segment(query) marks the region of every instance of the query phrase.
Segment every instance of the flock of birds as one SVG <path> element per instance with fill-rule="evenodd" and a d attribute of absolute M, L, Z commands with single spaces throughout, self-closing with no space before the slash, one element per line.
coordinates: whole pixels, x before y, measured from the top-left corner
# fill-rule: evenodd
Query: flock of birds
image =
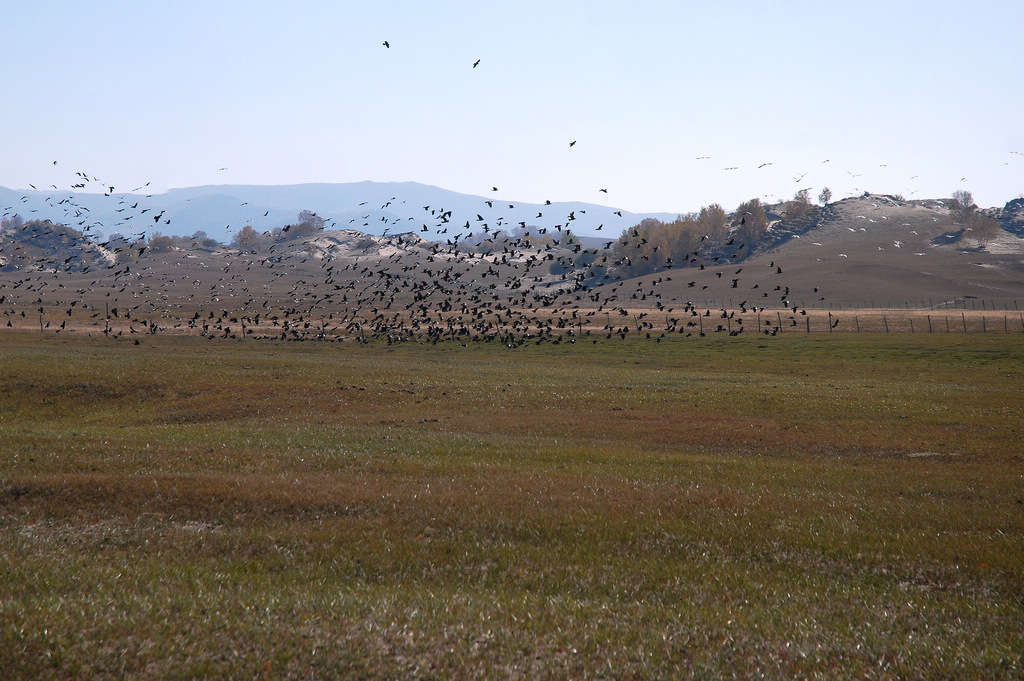
<path fill-rule="evenodd" d="M 124 193 L 86 172 L 76 172 L 70 190 L 86 192 L 100 188 L 105 199 L 116 202 L 117 225 L 102 225 L 73 194 L 46 196 L 49 208 L 62 211 L 59 223 L 19 221 L 16 205 L 2 208 L 7 234 L 0 243 L 0 268 L 17 261 L 16 277 L 0 285 L 0 307 L 10 327 L 32 323 L 38 311 L 40 328 L 73 329 L 118 336 L 162 332 L 190 333 L 210 337 L 273 338 L 283 340 L 336 339 L 395 342 L 499 342 L 512 347 L 527 343 L 596 341 L 637 336 L 659 342 L 671 334 L 756 333 L 775 335 L 808 314 L 797 301 L 811 294 L 820 303 L 820 286 L 804 292 L 786 284 L 783 265 L 774 261 L 757 277 L 743 263 L 752 250 L 732 236 L 726 241 L 702 240 L 699 248 L 643 277 L 628 277 L 629 247 L 641 248 L 644 239 L 637 225 L 609 225 L 622 234 L 600 245 L 584 245 L 573 228 L 586 217 L 584 209 L 570 210 L 542 228 L 525 219 L 513 223 L 484 213 L 511 203 L 484 198 L 480 213 L 463 221 L 446 207 L 425 205 L 418 217 L 393 218 L 383 213 L 402 198 L 396 195 L 381 205 L 382 237 L 342 229 L 330 218 L 320 221 L 328 230 L 306 239 L 289 239 L 287 227 L 262 245 L 213 249 L 196 241 L 180 250 L 157 252 L 151 234 L 171 226 L 171 217 L 139 199 L 149 182 Z M 127 231 L 128 237 L 104 241 L 90 238 L 90 230 Z M 363 201 L 362 227 L 369 227 L 372 213 Z M 798 186 L 809 173 L 803 171 L 793 177 Z M 678 291 L 700 293 L 689 299 Z M 720 299 L 715 308 L 706 301 Z"/>
<path fill-rule="evenodd" d="M 340 340 L 402 342 L 498 342 L 514 348 L 527 343 L 575 343 L 638 337 L 658 342 L 673 334 L 690 335 L 760 333 L 771 335 L 800 324 L 807 314 L 801 300 L 824 301 L 819 285 L 803 292 L 786 284 L 783 263 L 772 260 L 759 274 L 744 263 L 751 249 L 734 235 L 718 244 L 707 238 L 681 262 L 668 261 L 654 274 L 630 278 L 623 266 L 644 241 L 639 226 L 626 227 L 619 238 L 588 246 L 574 234 L 573 223 L 587 217 L 576 209 L 565 214 L 553 228 L 490 223 L 481 209 L 474 220 L 453 224 L 453 210 L 423 204 L 421 223 L 442 237 L 426 240 L 413 230 L 375 236 L 348 229 L 327 230 L 305 238 L 289 238 L 283 229 L 276 241 L 249 248 L 204 247 L 193 239 L 179 250 L 156 252 L 140 233 L 115 241 L 96 242 L 77 230 L 37 221 L 22 224 L 0 242 L 0 259 L 19 250 L 33 251 L 9 283 L 0 283 L 0 306 L 9 327 L 33 327 L 38 317 L 39 328 L 126 336 L 160 333 L 185 333 L 208 337 L 296 340 Z M 166 224 L 169 218 L 106 186 L 105 196 L 125 209 L 125 217 Z M 73 202 L 59 203 L 71 216 L 88 219 Z M 482 205 L 492 209 L 496 201 L 482 198 Z M 379 210 L 402 199 L 393 195 Z"/>

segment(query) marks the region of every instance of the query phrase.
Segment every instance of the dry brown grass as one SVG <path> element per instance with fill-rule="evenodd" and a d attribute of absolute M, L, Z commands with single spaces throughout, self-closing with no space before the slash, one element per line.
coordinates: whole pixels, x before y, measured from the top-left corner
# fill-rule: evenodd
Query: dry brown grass
<path fill-rule="evenodd" d="M 1024 344 L 1016 334 L 859 334 L 703 338 L 529 347 L 252 343 L 147 336 L 139 347 L 122 339 L 0 336 L 0 575 L 0 666 L 11 677 L 334 677 L 393 678 L 745 677 L 1004 678 L 1020 675 L 1024 588 L 1020 370 Z"/>

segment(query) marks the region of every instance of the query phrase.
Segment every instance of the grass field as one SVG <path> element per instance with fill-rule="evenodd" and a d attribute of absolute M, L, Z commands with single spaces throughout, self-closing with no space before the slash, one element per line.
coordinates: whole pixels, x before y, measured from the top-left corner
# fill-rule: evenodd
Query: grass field
<path fill-rule="evenodd" d="M 1024 667 L 1024 334 L 863 333 L 691 338 L 534 346 L 247 342 L 153 335 L 135 339 L 12 333 L 0 333 L 0 669 L 6 678 L 331 678 L 1021 678 Z"/>

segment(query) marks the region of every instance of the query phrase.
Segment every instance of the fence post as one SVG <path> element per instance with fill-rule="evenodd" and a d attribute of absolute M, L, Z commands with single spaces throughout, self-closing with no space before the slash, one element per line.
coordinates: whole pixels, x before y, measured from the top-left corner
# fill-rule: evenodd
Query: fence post
<path fill-rule="evenodd" d="M 962 312 L 962 321 L 965 335 L 967 333 L 967 329 L 965 317 L 965 313 Z"/>
<path fill-rule="evenodd" d="M 859 321 L 858 317 L 856 315 L 855 317 L 855 321 L 858 334 L 860 332 Z"/>
<path fill-rule="evenodd" d="M 913 322 L 913 317 L 909 318 L 912 334 L 915 333 Z"/>
<path fill-rule="evenodd" d="M 929 333 L 932 333 L 932 327 L 930 317 L 930 315 L 927 315 L 928 326 L 929 328 Z"/>

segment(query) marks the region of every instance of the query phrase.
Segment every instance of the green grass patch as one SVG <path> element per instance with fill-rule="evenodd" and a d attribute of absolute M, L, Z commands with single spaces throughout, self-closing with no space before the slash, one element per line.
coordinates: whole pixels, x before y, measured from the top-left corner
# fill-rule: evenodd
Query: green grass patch
<path fill-rule="evenodd" d="M 1020 445 L 1024 408 L 1019 389 L 1024 348 L 1017 336 L 875 335 L 796 336 L 527 346 L 300 344 L 147 337 L 138 345 L 98 338 L 67 339 L 0 335 L 0 668 L 12 677 L 210 677 L 520 678 L 633 677 L 1007 678 L 1020 675 L 1024 648 L 1024 466 Z"/>

